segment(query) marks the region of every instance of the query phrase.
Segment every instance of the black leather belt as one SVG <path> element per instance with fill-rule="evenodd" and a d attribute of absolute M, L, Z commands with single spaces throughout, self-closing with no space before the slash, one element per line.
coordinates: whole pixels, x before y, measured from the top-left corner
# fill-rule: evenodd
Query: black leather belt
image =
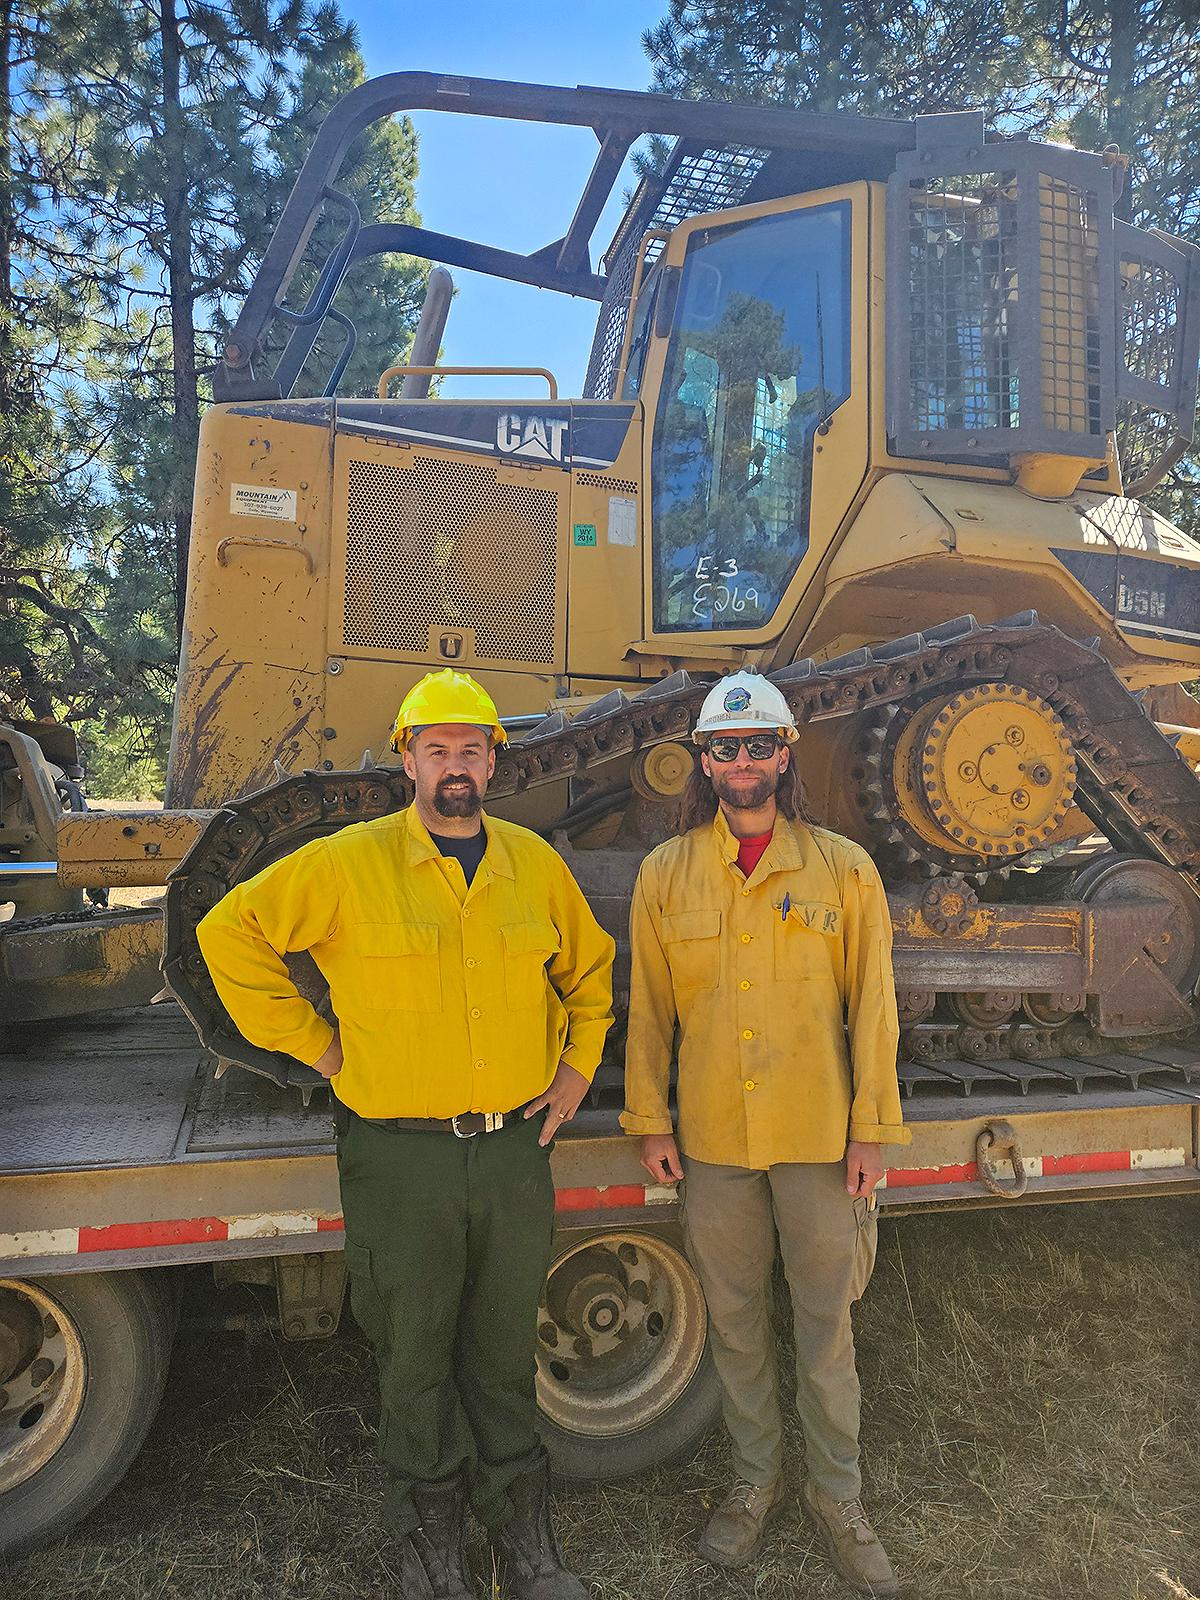
<path fill-rule="evenodd" d="M 522 1107 L 503 1113 L 468 1112 L 449 1119 L 415 1118 L 359 1118 L 371 1126 L 391 1131 L 412 1131 L 452 1133 L 460 1139 L 470 1139 L 481 1133 L 488 1133 L 501 1130 L 505 1125 L 520 1117 Z"/>

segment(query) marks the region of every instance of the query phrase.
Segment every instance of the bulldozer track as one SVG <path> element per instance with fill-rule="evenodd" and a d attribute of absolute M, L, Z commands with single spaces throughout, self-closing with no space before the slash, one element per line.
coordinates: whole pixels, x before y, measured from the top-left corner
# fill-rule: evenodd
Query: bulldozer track
<path fill-rule="evenodd" d="M 1178 870 L 1195 886 L 1200 878 L 1200 780 L 1117 677 L 1094 642 L 1077 642 L 1030 611 L 987 626 L 968 615 L 876 647 L 864 647 L 826 661 L 803 660 L 769 675 L 786 698 L 800 727 L 982 684 L 1006 683 L 1027 690 L 1052 705 L 1069 730 L 1077 768 L 1076 802 L 1116 848 Z M 397 810 L 411 801 L 413 785 L 400 768 L 369 766 L 357 772 L 304 771 L 224 807 L 213 817 L 168 885 L 164 973 L 204 1041 L 216 1054 L 286 1079 L 284 1060 L 241 1041 L 215 994 L 194 934 L 199 920 L 233 885 L 308 839 Z M 709 685 L 679 671 L 631 697 L 616 689 L 571 719 L 556 712 L 499 753 L 488 799 L 510 797 L 545 784 L 594 774 L 615 760 L 664 741 L 687 739 Z M 905 1055 L 935 1071 L 937 1059 L 968 1058 L 981 1064 L 999 1059 L 1068 1060 L 1079 1051 L 1078 1029 L 1060 1044 L 1062 1030 L 949 1028 L 936 1025 L 907 1030 Z M 981 871 L 987 863 L 965 853 L 946 862 L 953 870 Z"/>

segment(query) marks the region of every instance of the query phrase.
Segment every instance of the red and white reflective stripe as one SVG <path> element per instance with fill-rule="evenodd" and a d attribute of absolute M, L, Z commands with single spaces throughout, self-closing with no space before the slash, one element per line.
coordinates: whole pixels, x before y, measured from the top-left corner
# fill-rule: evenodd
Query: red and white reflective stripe
<path fill-rule="evenodd" d="M 678 1198 L 677 1185 L 634 1184 L 602 1186 L 591 1188 L 561 1188 L 556 1190 L 556 1210 L 560 1212 L 575 1212 L 602 1209 L 622 1209 L 673 1203 Z"/>
<path fill-rule="evenodd" d="M 120 1223 L 0 1235 L 0 1262 L 50 1256 L 69 1256 L 118 1251 L 138 1251 L 198 1244 L 219 1244 L 231 1241 L 268 1240 L 316 1233 L 345 1231 L 342 1216 L 297 1212 Z M 670 1203 L 677 1197 L 674 1187 L 635 1184 L 559 1189 L 556 1193 L 556 1209 L 564 1213 L 637 1208 Z"/>
<path fill-rule="evenodd" d="M 106 1225 L 0 1234 L 0 1263 L 55 1256 L 69 1256 L 245 1241 L 276 1239 L 345 1230 L 342 1216 L 297 1212 L 117 1223 Z M 1159 1170 L 1187 1166 L 1190 1157 L 1183 1147 L 1026 1156 L 1024 1163 L 1029 1178 L 1077 1174 Z M 638 1209 L 674 1203 L 678 1195 L 675 1186 L 634 1184 L 557 1189 L 555 1210 L 564 1214 Z M 979 1182 L 977 1164 L 973 1162 L 920 1168 L 889 1168 L 879 1185 L 891 1190 Z M 997 1160 L 995 1169 L 1000 1177 L 1011 1175 L 1011 1164 Z"/>
<path fill-rule="evenodd" d="M 1030 1155 L 1023 1157 L 1026 1175 L 1032 1179 L 1058 1175 L 1153 1170 L 1186 1166 L 1188 1153 L 1182 1148 L 1163 1148 L 1052 1155 Z M 979 1181 L 977 1163 L 969 1162 L 922 1168 L 888 1168 L 879 1186 L 893 1189 L 931 1186 Z M 998 1159 L 994 1164 L 998 1177 L 1012 1176 L 1012 1164 Z"/>
<path fill-rule="evenodd" d="M 118 1223 L 106 1225 L 0 1235 L 0 1260 L 142 1250 L 193 1244 L 219 1244 L 229 1241 L 278 1238 L 315 1233 L 344 1231 L 343 1217 L 302 1213 L 252 1214 L 225 1218 L 214 1217 Z"/>

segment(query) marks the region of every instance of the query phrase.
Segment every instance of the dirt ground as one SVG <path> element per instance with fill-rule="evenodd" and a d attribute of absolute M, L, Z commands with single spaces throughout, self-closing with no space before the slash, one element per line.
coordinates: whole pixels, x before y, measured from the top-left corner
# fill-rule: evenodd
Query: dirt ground
<path fill-rule="evenodd" d="M 877 1273 L 857 1319 L 868 1505 L 914 1600 L 1195 1600 L 1200 1582 L 1200 1198 L 910 1217 L 883 1223 Z M 166 1402 L 140 1460 L 111 1499 L 62 1543 L 0 1571 L 1 1600 L 175 1600 L 383 1600 L 399 1594 L 375 1517 L 383 1483 L 367 1437 L 375 1407 L 369 1351 L 351 1322 L 330 1345 L 287 1345 L 268 1333 L 248 1339 L 189 1321 L 181 1332 Z M 725 1481 L 724 1446 L 715 1435 L 693 1460 L 638 1480 L 559 1494 L 559 1523 L 566 1555 L 590 1583 L 593 1600 L 811 1600 L 846 1595 L 798 1512 L 788 1512 L 758 1570 L 731 1578 L 705 1567 L 692 1554 L 697 1531 Z M 204 1308 L 204 1278 L 190 1285 L 189 1306 Z"/>

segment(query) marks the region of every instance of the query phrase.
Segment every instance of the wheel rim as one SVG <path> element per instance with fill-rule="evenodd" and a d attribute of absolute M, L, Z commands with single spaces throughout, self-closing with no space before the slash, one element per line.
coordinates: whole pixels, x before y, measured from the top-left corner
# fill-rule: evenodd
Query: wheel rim
<path fill-rule="evenodd" d="M 44 1467 L 64 1444 L 79 1416 L 86 1388 L 86 1358 L 80 1333 L 63 1306 L 40 1287 L 27 1282 L 0 1279 L 0 1495 L 9 1492 Z"/>
<path fill-rule="evenodd" d="M 625 1233 L 594 1236 L 568 1249 L 555 1261 L 548 1276 L 539 1313 L 537 1352 L 537 1394 L 540 1411 L 552 1422 L 569 1433 L 597 1438 L 613 1438 L 650 1425 L 667 1412 L 689 1386 L 702 1360 L 707 1332 L 707 1318 L 702 1291 L 693 1270 L 678 1250 L 648 1234 Z"/>

